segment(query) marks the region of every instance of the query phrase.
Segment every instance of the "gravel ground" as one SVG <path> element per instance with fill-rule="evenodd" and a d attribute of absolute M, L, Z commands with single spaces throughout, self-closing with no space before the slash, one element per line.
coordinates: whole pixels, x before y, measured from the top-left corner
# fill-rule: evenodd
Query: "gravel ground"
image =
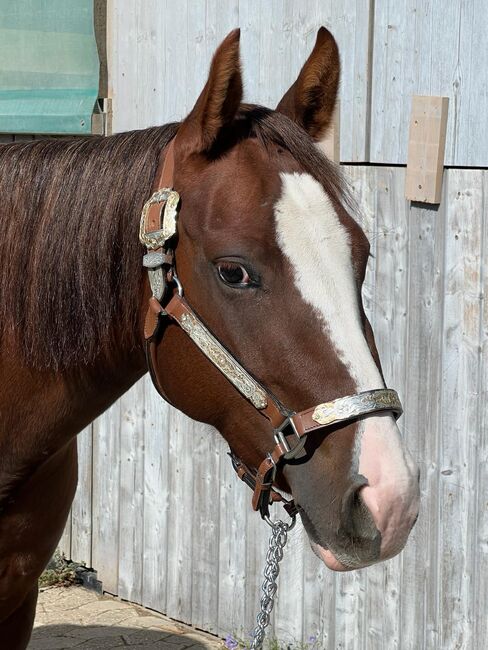
<path fill-rule="evenodd" d="M 82 648 L 86 650 L 103 650 L 128 647 L 132 650 L 150 649 L 155 650 L 222 650 L 224 643 L 214 637 L 174 621 L 154 612 L 107 595 L 101 596 L 82 587 L 73 586 L 68 588 L 53 587 L 40 591 L 35 624 L 29 650 L 59 650 L 75 648 Z"/>

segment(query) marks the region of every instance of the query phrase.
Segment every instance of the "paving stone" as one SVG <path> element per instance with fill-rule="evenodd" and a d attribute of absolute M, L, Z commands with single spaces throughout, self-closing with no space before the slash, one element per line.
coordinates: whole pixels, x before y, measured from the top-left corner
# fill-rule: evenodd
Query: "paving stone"
<path fill-rule="evenodd" d="M 132 650 L 220 650 L 224 647 L 222 642 L 210 635 L 198 632 L 192 628 L 134 604 L 118 600 L 108 595 L 101 595 L 80 587 L 48 588 L 40 592 L 34 632 L 28 650 L 68 650 L 72 648 L 81 648 L 85 650 L 107 650 L 111 648 L 128 647 Z"/>
<path fill-rule="evenodd" d="M 161 629 L 155 629 L 154 628 L 147 630 L 136 630 L 125 633 L 122 638 L 126 643 L 128 645 L 155 643 L 156 641 L 163 640 L 167 637 L 172 636 L 170 633 Z"/>
<path fill-rule="evenodd" d="M 82 640 L 64 636 L 58 637 L 48 636 L 43 638 L 32 638 L 28 648 L 28 650 L 65 650 L 79 646 Z"/>
<path fill-rule="evenodd" d="M 126 643 L 122 637 L 109 637 L 111 638 L 99 639 L 89 639 L 81 642 L 76 648 L 81 648 L 85 650 L 110 650 L 114 648 L 126 647 Z"/>

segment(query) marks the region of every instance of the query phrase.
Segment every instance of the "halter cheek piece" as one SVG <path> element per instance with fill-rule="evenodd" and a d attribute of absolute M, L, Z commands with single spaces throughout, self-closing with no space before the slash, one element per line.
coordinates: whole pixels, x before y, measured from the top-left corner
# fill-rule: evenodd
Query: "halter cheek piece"
<path fill-rule="evenodd" d="M 297 511 L 293 501 L 286 501 L 273 487 L 277 469 L 296 458 L 304 447 L 307 435 L 315 430 L 350 421 L 355 418 L 377 412 L 392 411 L 398 418 L 403 410 L 397 393 L 390 389 L 377 389 L 323 403 L 297 413 L 286 408 L 261 384 L 249 374 L 203 323 L 183 296 L 183 289 L 176 275 L 171 241 L 177 231 L 177 213 L 180 196 L 173 188 L 174 162 L 174 138 L 161 156 L 152 195 L 143 208 L 140 227 L 140 241 L 147 249 L 142 264 L 147 268 L 152 295 L 146 316 L 144 328 L 147 362 L 154 385 L 163 398 L 167 400 L 159 378 L 157 364 L 157 348 L 161 338 L 162 317 L 168 317 L 180 327 L 201 351 L 227 379 L 273 426 L 275 445 L 255 471 L 249 468 L 231 451 L 230 455 L 237 474 L 253 490 L 252 505 L 255 510 L 259 510 L 263 518 L 269 519 L 269 505 L 274 501 L 284 501 L 286 510 L 292 515 Z M 175 285 L 176 289 L 166 305 L 162 306 L 171 285 Z"/>

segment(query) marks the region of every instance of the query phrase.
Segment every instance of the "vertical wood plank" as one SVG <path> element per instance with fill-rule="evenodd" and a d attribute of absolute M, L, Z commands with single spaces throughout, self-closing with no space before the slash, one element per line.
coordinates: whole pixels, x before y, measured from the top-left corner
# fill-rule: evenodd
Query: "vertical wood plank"
<path fill-rule="evenodd" d="M 61 537 L 58 543 L 58 550 L 68 559 L 72 559 L 71 544 L 72 513 L 70 511 Z"/>
<path fill-rule="evenodd" d="M 120 408 L 120 472 L 119 495 L 119 557 L 118 594 L 124 599 L 138 603 L 142 602 L 143 523 L 144 517 L 143 485 L 144 481 L 144 451 L 143 420 L 145 415 L 144 392 L 144 381 L 139 381 L 119 400 Z"/>
<path fill-rule="evenodd" d="M 197 538 L 200 532 L 192 526 L 193 501 L 194 491 L 199 488 L 194 482 L 191 454 L 187 453 L 192 449 L 195 431 L 193 422 L 180 412 L 171 408 L 169 430 L 169 449 L 168 453 L 169 469 L 168 481 L 169 485 L 168 540 L 167 585 L 167 615 L 190 624 L 192 617 L 192 573 L 194 569 L 192 555 L 194 534 Z"/>
<path fill-rule="evenodd" d="M 119 491 L 120 469 L 120 402 L 117 402 L 93 423 L 93 505 L 92 562 L 103 583 L 103 589 L 108 592 L 117 595 L 118 591 L 119 551 Z"/>
<path fill-rule="evenodd" d="M 439 613 L 439 580 L 438 557 L 439 524 L 438 464 L 439 460 L 441 397 L 442 297 L 444 288 L 443 283 L 445 216 L 443 201 L 439 210 L 414 207 L 409 209 L 409 273 L 408 296 L 409 332 L 405 361 L 407 365 L 405 408 L 403 426 L 411 443 L 414 456 L 420 464 L 422 506 L 418 521 L 411 534 L 411 541 L 403 555 L 403 596 L 408 606 L 402 608 L 402 649 L 414 650 L 420 647 L 439 647 L 438 617 Z"/>
<path fill-rule="evenodd" d="M 474 527 L 475 533 L 472 547 L 470 548 L 472 577 L 471 597 L 475 611 L 475 617 L 473 623 L 473 635 L 477 643 L 476 650 L 481 650 L 488 644 L 488 618 L 482 614 L 488 609 L 488 582 L 485 578 L 488 574 L 488 473 L 486 469 L 488 465 L 488 410 L 486 406 L 488 402 L 488 223 L 486 219 L 486 207 L 488 203 L 488 172 L 483 170 L 483 196 L 481 204 L 485 213 L 481 223 L 481 243 L 480 270 L 481 284 L 479 297 L 481 305 L 479 332 L 480 369 L 478 381 L 478 432 L 475 449 L 476 457 L 476 482 Z"/>
<path fill-rule="evenodd" d="M 474 528 L 472 523 L 476 518 L 476 487 L 477 441 L 479 434 L 478 410 L 480 365 L 481 282 L 482 222 L 483 172 L 471 170 L 449 170 L 447 193 L 447 213 L 443 339 L 443 404 L 441 425 L 442 439 L 439 462 L 439 496 L 441 504 L 441 521 L 439 556 L 441 560 L 440 597 L 442 604 L 439 625 L 442 647 L 474 647 L 476 642 L 473 632 L 473 622 L 478 611 L 470 597 L 471 583 L 473 579 L 470 552 L 474 547 Z"/>
<path fill-rule="evenodd" d="M 245 533 L 247 515 L 252 516 L 250 501 L 250 489 L 237 479 L 229 458 L 223 455 L 227 452 L 226 445 L 222 440 L 220 444 L 221 463 L 219 468 L 220 474 L 220 484 L 219 488 L 220 498 L 219 507 L 220 511 L 219 524 L 219 553 L 218 576 L 219 588 L 218 599 L 218 633 L 224 637 L 228 634 L 238 634 L 243 639 L 250 628 L 246 628 L 245 617 L 246 600 L 254 599 L 254 594 L 249 595 L 248 582 L 248 575 L 246 571 L 246 547 L 248 542 Z"/>
<path fill-rule="evenodd" d="M 195 488 L 193 504 L 192 525 L 197 534 L 193 536 L 192 560 L 193 564 L 191 596 L 192 623 L 199 628 L 215 633 L 218 628 L 218 598 L 219 582 L 215 579 L 219 562 L 219 520 L 221 509 L 219 486 L 219 472 L 221 443 L 217 439 L 218 433 L 209 426 L 195 424 L 193 428 L 193 450 L 191 466 Z"/>
<path fill-rule="evenodd" d="M 309 540 L 303 528 L 295 534 L 296 542 L 292 551 L 303 554 L 303 587 L 302 596 L 303 600 L 302 615 L 302 642 L 312 644 L 311 638 L 316 638 L 318 648 L 338 648 L 336 636 L 336 593 L 337 575 L 326 568 L 311 550 Z M 294 591 L 296 598 L 296 585 Z"/>
<path fill-rule="evenodd" d="M 78 435 L 78 486 L 71 510 L 72 518 L 72 529 L 71 556 L 77 562 L 84 564 L 88 567 L 92 567 L 92 510 L 93 506 L 92 499 L 92 456 L 93 452 L 92 441 L 92 426 L 90 425 Z"/>
<path fill-rule="evenodd" d="M 161 612 L 167 612 L 167 563 L 171 550 L 168 545 L 169 472 L 168 463 L 169 435 L 169 419 L 170 407 L 159 395 L 154 388 L 150 379 L 147 375 L 144 379 L 144 390 L 145 410 L 143 426 L 144 430 L 144 501 L 142 602 L 146 606 Z"/>

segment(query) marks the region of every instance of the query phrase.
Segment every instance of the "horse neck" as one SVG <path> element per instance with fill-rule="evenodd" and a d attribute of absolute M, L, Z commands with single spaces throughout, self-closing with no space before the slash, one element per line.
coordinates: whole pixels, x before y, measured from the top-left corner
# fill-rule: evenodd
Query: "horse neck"
<path fill-rule="evenodd" d="M 29 368 L 18 361 L 19 356 L 5 344 L 0 350 L 0 376 L 10 378 L 0 396 L 0 496 L 8 492 L 36 467 L 58 451 L 93 420 L 102 413 L 146 372 L 144 356 L 141 348 L 126 350 L 112 346 L 109 355 L 104 350 L 90 366 L 82 365 L 59 372 Z"/>

